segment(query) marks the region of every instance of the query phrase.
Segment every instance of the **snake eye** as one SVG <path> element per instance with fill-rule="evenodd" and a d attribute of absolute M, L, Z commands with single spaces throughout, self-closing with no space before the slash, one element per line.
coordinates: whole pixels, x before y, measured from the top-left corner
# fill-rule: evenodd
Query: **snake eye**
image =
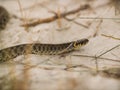
<path fill-rule="evenodd" d="M 73 45 L 75 49 L 77 46 L 75 41 Z"/>
<path fill-rule="evenodd" d="M 76 42 L 75 41 L 73 45 L 75 49 L 76 48 L 77 48 L 81 46 L 81 44 L 79 44 Z"/>

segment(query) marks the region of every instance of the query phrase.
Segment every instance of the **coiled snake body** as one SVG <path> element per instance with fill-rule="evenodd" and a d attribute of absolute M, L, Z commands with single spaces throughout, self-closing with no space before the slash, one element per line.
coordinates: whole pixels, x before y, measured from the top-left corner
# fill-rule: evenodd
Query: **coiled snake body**
<path fill-rule="evenodd" d="M 32 44 L 23 44 L 19 45 L 6 48 L 5 48 L 1 50 L 0 51 L 0 62 L 4 62 L 9 60 L 15 58 L 20 55 L 31 54 L 35 54 L 39 55 L 43 54 L 54 55 L 61 54 L 72 51 L 78 49 L 82 46 L 86 45 L 88 43 L 88 39 L 83 39 L 79 40 L 66 43 L 58 44 L 42 44 L 38 43 Z"/>

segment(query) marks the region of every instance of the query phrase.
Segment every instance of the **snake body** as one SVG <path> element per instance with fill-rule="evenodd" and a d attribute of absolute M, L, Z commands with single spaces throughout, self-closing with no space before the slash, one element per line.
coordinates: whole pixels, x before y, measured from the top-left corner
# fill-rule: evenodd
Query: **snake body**
<path fill-rule="evenodd" d="M 38 43 L 32 44 L 22 44 L 14 46 L 8 47 L 9 48 L 5 48 L 1 50 L 0 51 L 0 62 L 4 62 L 9 60 L 15 58 L 20 55 L 31 54 L 35 54 L 39 55 L 43 54 L 52 55 L 62 54 L 68 52 L 78 49 L 82 46 L 86 45 L 88 43 L 88 39 L 82 39 L 80 40 L 74 41 L 66 43 L 56 44 L 42 44 Z"/>
<path fill-rule="evenodd" d="M 8 12 L 4 7 L 0 6 L 0 30 L 4 29 L 5 28 L 8 21 L 9 21 L 10 17 Z"/>

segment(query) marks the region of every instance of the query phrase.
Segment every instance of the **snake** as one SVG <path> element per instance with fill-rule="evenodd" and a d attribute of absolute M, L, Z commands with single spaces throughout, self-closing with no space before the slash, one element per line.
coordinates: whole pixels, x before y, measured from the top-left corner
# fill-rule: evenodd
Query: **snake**
<path fill-rule="evenodd" d="M 23 55 L 29 54 L 44 55 L 57 55 L 62 54 L 73 51 L 78 50 L 83 46 L 87 44 L 89 40 L 88 39 L 84 39 L 84 38 L 79 40 L 63 43 L 55 44 L 43 43 L 45 44 L 41 43 L 31 43 L 23 44 L 12 46 L 5 48 L 1 49 L 0 52 L 0 63 L 3 62 L 5 62 L 15 58 L 18 56 Z"/>
<path fill-rule="evenodd" d="M 4 29 L 5 29 L 6 26 L 10 18 L 10 16 L 7 10 L 2 6 L 0 6 L 0 31 Z"/>

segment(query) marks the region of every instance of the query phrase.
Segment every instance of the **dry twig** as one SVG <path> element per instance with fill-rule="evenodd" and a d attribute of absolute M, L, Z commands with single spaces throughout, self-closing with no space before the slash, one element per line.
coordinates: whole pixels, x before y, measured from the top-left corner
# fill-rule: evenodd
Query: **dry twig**
<path fill-rule="evenodd" d="M 81 64 L 82 65 L 73 65 L 69 67 L 64 68 L 64 70 L 68 70 L 72 68 L 80 67 L 90 69 L 90 70 L 93 69 L 89 67 Z"/>
<path fill-rule="evenodd" d="M 111 35 L 100 34 L 102 35 L 102 36 L 111 38 L 116 40 L 120 40 L 120 38 L 115 37 Z"/>
<path fill-rule="evenodd" d="M 71 55 L 73 56 L 86 57 L 90 58 L 94 58 L 95 59 L 96 58 L 108 61 L 119 62 L 120 64 L 120 60 L 118 60 L 107 58 L 94 56 L 86 55 Z"/>
<path fill-rule="evenodd" d="M 59 19 L 60 16 L 62 18 L 63 18 L 69 15 L 70 15 L 80 12 L 78 11 L 89 9 L 91 7 L 87 4 L 85 5 L 84 5 L 74 10 L 69 11 L 65 13 L 60 13 L 60 15 L 58 16 L 55 12 L 55 15 L 51 17 L 43 19 L 39 19 L 33 22 L 28 23 L 24 24 L 22 24 L 22 26 L 27 27 L 32 27 L 38 25 L 38 24 L 47 23 L 54 21 L 57 19 Z"/>

